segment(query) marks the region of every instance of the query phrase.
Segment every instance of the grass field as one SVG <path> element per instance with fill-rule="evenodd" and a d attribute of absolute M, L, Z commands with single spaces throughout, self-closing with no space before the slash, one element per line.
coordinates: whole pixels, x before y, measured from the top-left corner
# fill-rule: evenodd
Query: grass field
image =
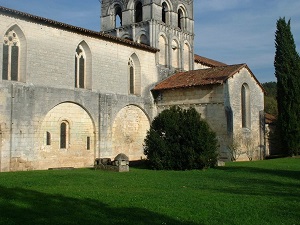
<path fill-rule="evenodd" d="M 87 169 L 83 169 L 59 171 L 39 171 L 8 173 L 0 173 L 0 224 L 6 225 L 19 224 L 25 225 L 40 224 L 50 224 L 111 225 L 119 224 L 126 225 L 159 225 L 166 224 L 171 225 L 236 224 L 255 224 L 259 225 L 268 224 L 300 224 L 300 158 L 287 158 L 264 161 L 240 163 L 229 163 L 224 167 L 202 171 L 155 171 L 131 168 L 130 173 L 118 173 Z"/>

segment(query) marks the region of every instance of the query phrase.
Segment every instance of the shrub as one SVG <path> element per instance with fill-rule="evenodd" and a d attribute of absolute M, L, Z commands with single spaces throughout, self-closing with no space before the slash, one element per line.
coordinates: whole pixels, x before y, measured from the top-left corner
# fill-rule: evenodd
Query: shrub
<path fill-rule="evenodd" d="M 149 164 L 153 169 L 162 170 L 181 170 L 200 169 L 215 166 L 217 159 L 217 147 L 218 149 L 216 134 L 210 130 L 209 125 L 205 121 L 200 118 L 200 116 L 194 108 L 192 108 L 185 110 L 178 107 L 171 107 L 171 108 L 163 111 L 154 119 L 148 132 L 145 141 L 145 146 L 144 153 L 147 157 Z"/>

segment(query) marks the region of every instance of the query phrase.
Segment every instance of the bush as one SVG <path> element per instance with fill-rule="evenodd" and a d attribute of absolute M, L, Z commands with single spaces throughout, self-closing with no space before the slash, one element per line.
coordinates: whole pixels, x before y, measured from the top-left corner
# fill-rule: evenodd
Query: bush
<path fill-rule="evenodd" d="M 200 116 L 194 108 L 184 110 L 178 107 L 173 107 L 163 111 L 153 121 L 145 139 L 145 145 L 144 154 L 146 155 L 151 167 L 158 170 L 181 170 L 200 169 L 214 166 L 217 161 L 217 147 L 218 149 L 216 134 L 211 130 L 206 122 L 200 118 Z"/>

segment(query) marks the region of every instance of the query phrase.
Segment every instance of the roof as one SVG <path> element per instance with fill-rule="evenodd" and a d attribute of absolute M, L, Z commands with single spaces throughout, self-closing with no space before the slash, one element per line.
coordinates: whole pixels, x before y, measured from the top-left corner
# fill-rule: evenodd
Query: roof
<path fill-rule="evenodd" d="M 79 27 L 60 22 L 42 17 L 37 16 L 19 11 L 0 6 L 0 13 L 8 16 L 18 18 L 22 18 L 26 20 L 35 22 L 39 24 L 42 24 L 60 29 L 68 30 L 69 31 L 88 36 L 100 39 L 103 39 L 122 44 L 135 47 L 141 49 L 146 50 L 151 52 L 155 52 L 159 51 L 158 49 L 142 44 L 126 39 L 120 38 L 101 32 L 94 31 Z"/>
<path fill-rule="evenodd" d="M 232 65 L 215 67 L 206 69 L 193 70 L 191 71 L 178 73 L 166 79 L 154 87 L 153 91 L 161 90 L 174 89 L 190 87 L 210 85 L 217 84 L 223 84 L 227 79 L 235 74 L 243 68 L 248 68 L 246 64 L 238 64 L 236 65 Z"/>
<path fill-rule="evenodd" d="M 267 124 L 271 124 L 275 123 L 277 119 L 276 118 L 274 115 L 267 113 L 265 113 L 265 123 Z"/>
<path fill-rule="evenodd" d="M 196 63 L 200 63 L 207 66 L 212 67 L 223 66 L 227 65 L 227 64 L 211 59 L 195 54 L 194 56 L 194 60 Z"/>

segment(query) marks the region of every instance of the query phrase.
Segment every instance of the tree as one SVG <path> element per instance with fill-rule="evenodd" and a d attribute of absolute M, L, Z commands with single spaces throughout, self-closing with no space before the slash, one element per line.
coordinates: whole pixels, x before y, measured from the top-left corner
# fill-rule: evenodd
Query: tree
<path fill-rule="evenodd" d="M 300 150 L 300 79 L 300 62 L 299 55 L 297 52 L 293 36 L 291 32 L 290 21 L 286 22 L 285 18 L 280 18 L 277 22 L 277 28 L 275 36 L 275 41 L 276 51 L 274 64 L 275 68 L 275 75 L 277 79 L 277 90 L 278 112 L 278 121 L 277 125 L 281 140 L 282 147 L 286 150 L 289 155 L 299 154 Z"/>
<path fill-rule="evenodd" d="M 208 124 L 200 118 L 200 116 L 194 108 L 192 108 L 185 110 L 178 107 L 171 107 L 171 108 L 163 111 L 154 119 L 148 132 L 145 141 L 145 147 L 144 152 L 152 168 L 160 170 L 164 169 L 169 170 L 179 170 L 200 169 L 208 167 L 213 167 L 217 161 L 217 153 L 218 143 L 215 132 L 211 131 Z"/>
<path fill-rule="evenodd" d="M 277 97 L 277 83 L 275 82 L 265 82 L 267 83 L 263 83 L 262 85 L 266 92 L 266 94 L 264 100 L 265 105 L 264 106 L 265 112 L 275 116 L 276 118 L 278 114 Z"/>

